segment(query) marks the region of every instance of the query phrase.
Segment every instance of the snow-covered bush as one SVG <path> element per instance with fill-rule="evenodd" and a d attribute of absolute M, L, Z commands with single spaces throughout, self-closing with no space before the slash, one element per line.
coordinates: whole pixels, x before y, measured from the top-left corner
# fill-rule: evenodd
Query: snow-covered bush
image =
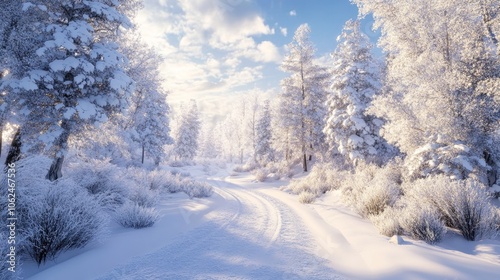
<path fill-rule="evenodd" d="M 359 164 L 356 174 L 351 174 L 342 183 L 344 197 L 349 204 L 354 207 L 359 214 L 364 217 L 368 217 L 372 215 L 379 215 L 389 206 L 393 206 L 399 198 L 401 194 L 401 190 L 399 184 L 399 178 L 396 169 L 391 165 L 382 168 L 374 165 L 369 165 Z"/>
<path fill-rule="evenodd" d="M 384 211 L 378 215 L 373 215 L 369 216 L 370 220 L 378 230 L 380 234 L 390 237 L 403 234 L 403 230 L 400 224 L 399 218 L 402 212 L 401 209 L 394 207 L 386 207 Z"/>
<path fill-rule="evenodd" d="M 209 184 L 205 182 L 201 182 L 186 178 L 185 179 L 181 181 L 182 189 L 183 192 L 187 194 L 190 198 L 197 198 L 210 197 L 213 193 L 213 187 Z"/>
<path fill-rule="evenodd" d="M 153 207 L 157 204 L 158 200 L 158 192 L 145 187 L 134 187 L 130 192 L 129 199 L 140 206 L 145 207 Z"/>
<path fill-rule="evenodd" d="M 233 171 L 238 172 L 249 172 L 254 170 L 259 167 L 259 165 L 256 161 L 251 158 L 244 163 L 246 164 L 237 164 L 233 169 Z"/>
<path fill-rule="evenodd" d="M 177 177 L 170 172 L 161 170 L 153 170 L 148 174 L 149 188 L 152 190 L 166 189 L 170 189 L 169 184 L 170 186 L 171 182 L 176 181 L 180 175 L 178 176 Z M 172 191 L 174 192 L 181 191 L 179 190 L 175 190 L 177 191 Z"/>
<path fill-rule="evenodd" d="M 394 204 L 397 199 L 399 195 L 399 190 L 397 186 L 390 184 L 374 184 L 369 186 L 363 190 L 359 189 L 357 190 L 363 192 L 356 194 L 358 197 L 358 202 L 355 206 L 359 214 L 365 217 L 372 215 L 377 215 L 383 212 L 385 208 Z"/>
<path fill-rule="evenodd" d="M 446 229 L 444 224 L 436 210 L 429 206 L 417 205 L 414 201 L 413 205 L 407 205 L 404 212 L 399 216 L 400 224 L 405 233 L 415 239 L 425 241 L 432 244 L 440 241 L 446 232 Z"/>
<path fill-rule="evenodd" d="M 157 212 L 154 208 L 146 207 L 140 205 L 131 201 L 127 202 L 118 209 L 115 214 L 115 219 L 118 223 L 124 227 L 131 228 L 139 228 L 150 227 L 157 221 L 159 217 Z"/>
<path fill-rule="evenodd" d="M 209 184 L 204 182 L 200 182 L 196 181 L 189 177 L 185 177 L 189 175 L 189 174 L 176 173 L 175 175 L 168 171 L 158 170 L 149 173 L 149 184 L 151 190 L 156 190 L 165 191 L 171 193 L 184 192 L 192 198 L 195 197 L 199 198 L 202 197 L 208 197 L 212 195 L 213 191 L 213 187 Z"/>
<path fill-rule="evenodd" d="M 316 198 L 316 195 L 307 191 L 303 191 L 298 195 L 298 199 L 300 203 L 307 204 L 313 203 Z"/>
<path fill-rule="evenodd" d="M 112 211 L 124 203 L 128 194 L 128 189 L 131 184 L 130 177 L 130 173 L 125 173 L 124 170 L 111 163 L 107 160 L 86 159 L 85 161 L 81 160 L 75 161 L 70 163 L 66 176 L 70 178 L 78 184 L 86 189 L 99 203 L 99 205 L 105 209 Z"/>
<path fill-rule="evenodd" d="M 408 157 L 405 163 L 406 171 L 406 176 L 410 181 L 420 178 L 424 178 L 430 175 L 441 174 L 449 176 L 453 179 L 466 179 L 472 176 L 480 180 L 484 183 L 487 183 L 487 179 L 486 174 L 490 167 L 486 163 L 483 157 L 474 153 L 473 149 L 463 144 L 459 143 L 444 144 L 438 141 L 434 141 L 417 149 L 412 155 Z"/>
<path fill-rule="evenodd" d="M 300 179 L 291 180 L 289 185 L 285 188 L 295 194 L 299 194 L 305 192 L 312 193 L 317 197 L 329 191 L 334 189 L 338 189 L 341 185 L 341 184 L 348 172 L 336 170 L 332 164 L 316 164 L 312 169 L 308 176 Z"/>
<path fill-rule="evenodd" d="M 298 162 L 292 162 L 281 161 L 277 162 L 269 162 L 265 165 L 267 169 L 270 173 L 275 174 L 275 177 L 282 178 L 291 178 L 296 174 L 294 168 L 297 163 Z"/>
<path fill-rule="evenodd" d="M 479 238 L 488 238 L 498 234 L 497 230 L 498 218 L 497 209 L 489 202 L 490 198 L 484 185 L 472 179 L 464 180 L 453 180 L 446 176 L 442 175 L 438 175 L 423 179 L 417 180 L 404 187 L 408 197 L 434 207 L 446 225 L 452 228 L 458 229 L 467 240 L 475 240 Z"/>
<path fill-rule="evenodd" d="M 252 173 L 257 181 L 262 182 L 264 182 L 266 179 L 269 173 L 267 169 L 265 168 L 257 168 L 259 169 L 255 169 Z"/>
<path fill-rule="evenodd" d="M 25 240 L 23 244 L 24 250 L 39 264 L 46 261 L 47 258 L 54 258 L 60 253 L 70 249 L 83 247 L 91 241 L 98 238 L 103 228 L 104 219 L 100 212 L 100 208 L 96 201 L 83 189 L 70 180 L 65 180 L 54 183 L 48 183 L 44 186 L 37 186 L 43 188 L 44 193 L 38 195 L 36 201 L 32 200 L 28 206 L 27 227 L 23 229 L 23 233 Z"/>

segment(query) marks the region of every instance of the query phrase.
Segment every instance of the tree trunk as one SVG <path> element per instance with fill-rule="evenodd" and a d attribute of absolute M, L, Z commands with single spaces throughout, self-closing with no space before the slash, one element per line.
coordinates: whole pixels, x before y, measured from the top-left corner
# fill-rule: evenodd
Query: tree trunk
<path fill-rule="evenodd" d="M 305 152 L 303 155 L 303 168 L 304 172 L 307 172 L 308 171 L 307 164 L 307 157 Z"/>
<path fill-rule="evenodd" d="M 144 164 L 145 152 L 145 147 L 143 143 L 142 146 L 142 150 L 141 163 Z"/>
<path fill-rule="evenodd" d="M 18 128 L 15 133 L 7 156 L 6 158 L 5 165 L 8 166 L 8 164 L 15 162 L 19 160 L 21 156 L 21 143 L 22 145 L 21 136 L 21 128 Z"/>
<path fill-rule="evenodd" d="M 63 131 L 57 140 L 54 144 L 58 149 L 54 160 L 45 178 L 51 181 L 54 181 L 62 177 L 62 167 L 64 160 L 64 156 L 68 149 L 68 141 L 70 134 L 70 125 L 67 120 L 63 120 L 61 126 Z"/>
<path fill-rule="evenodd" d="M 53 162 L 49 170 L 47 176 L 46 174 L 46 179 L 51 180 L 49 181 L 54 181 L 62 177 L 62 165 L 64 160 L 64 156 L 60 156 L 62 157 L 57 157 Z"/>
<path fill-rule="evenodd" d="M 3 126 L 4 125 L 0 126 L 0 158 L 2 154 L 3 138 Z"/>
<path fill-rule="evenodd" d="M 490 187 L 496 183 L 498 176 L 497 172 L 498 168 L 497 164 L 496 163 L 493 159 L 491 155 L 488 151 L 485 151 L 483 152 L 484 158 L 488 166 L 492 168 L 491 169 L 487 171 L 486 175 L 487 179 L 488 186 L 490 186 Z"/>

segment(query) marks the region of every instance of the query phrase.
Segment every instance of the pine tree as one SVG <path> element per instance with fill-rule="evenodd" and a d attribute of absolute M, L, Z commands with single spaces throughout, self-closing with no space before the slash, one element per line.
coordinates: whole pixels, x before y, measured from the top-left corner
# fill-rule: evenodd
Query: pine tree
<path fill-rule="evenodd" d="M 6 0 L 2 2 L 0 13 L 0 91 L 2 91 L 2 95 L 0 95 L 0 152 L 1 150 L 1 141 L 4 128 L 7 123 L 19 124 L 20 120 L 20 115 L 13 112 L 19 112 L 22 108 L 16 105 L 18 98 L 19 98 L 9 85 L 11 80 L 22 77 L 30 68 L 37 59 L 36 51 L 43 42 L 43 37 L 40 37 L 37 29 L 33 28 L 35 23 L 43 18 L 40 11 L 32 9 L 23 11 L 23 2 L 16 0 Z M 19 127 L 16 132 L 10 147 L 8 159 L 14 161 L 20 158 L 21 136 Z M 10 163 L 11 161 L 6 162 L 6 164 Z"/>
<path fill-rule="evenodd" d="M 199 118 L 199 114 L 195 100 L 191 100 L 191 105 L 188 111 L 182 112 L 181 118 L 177 133 L 173 150 L 177 158 L 183 160 L 193 160 L 197 153 L 198 147 L 198 140 L 200 132 L 201 127 L 201 123 Z"/>
<path fill-rule="evenodd" d="M 346 23 L 342 33 L 337 39 L 338 47 L 332 55 L 334 62 L 331 92 L 327 100 L 328 114 L 324 131 L 332 155 L 341 154 L 342 163 L 354 166 L 360 161 L 381 163 L 383 155 L 387 153 L 385 141 L 378 134 L 383 121 L 367 113 L 366 110 L 370 104 L 372 99 L 380 90 L 381 86 L 380 82 L 381 78 L 379 65 L 371 55 L 372 46 L 368 37 L 360 31 L 360 21 L 349 20 Z"/>
<path fill-rule="evenodd" d="M 264 103 L 260 117 L 257 121 L 256 128 L 256 144 L 255 148 L 256 158 L 260 165 L 264 166 L 270 161 L 274 160 L 274 152 L 271 146 L 272 137 L 271 126 L 271 117 L 270 104 L 268 99 Z"/>
<path fill-rule="evenodd" d="M 127 95 L 131 92 L 133 82 L 125 72 L 125 58 L 118 50 L 116 42 L 119 29 L 130 25 L 126 9 L 131 8 L 130 1 L 117 2 L 104 0 L 96 1 L 53 0 L 33 1 L 23 4 L 23 11 L 39 13 L 39 20 L 33 22 L 27 27 L 36 30 L 42 42 L 36 51 L 36 58 L 30 62 L 29 67 L 22 75 L 12 78 L 7 85 L 8 89 L 18 97 L 17 103 L 23 106 L 21 111 L 24 115 L 22 133 L 26 138 L 23 142 L 23 150 L 28 151 L 38 151 L 42 149 L 54 157 L 54 161 L 47 175 L 48 180 L 56 180 L 62 176 L 61 167 L 68 149 L 68 138 L 88 124 L 94 125 L 107 121 L 109 116 L 126 108 Z"/>
<path fill-rule="evenodd" d="M 324 141 L 324 135 L 322 131 L 324 127 L 324 118 L 326 111 L 324 104 L 326 98 L 327 88 L 326 83 L 329 75 L 325 68 L 318 66 L 314 61 L 314 48 L 309 38 L 310 30 L 308 24 L 303 24 L 296 30 L 293 40 L 288 46 L 288 52 L 281 66 L 282 70 L 291 74 L 291 76 L 282 80 L 282 91 L 280 95 L 281 108 L 280 113 L 281 123 L 291 137 L 288 149 L 300 150 L 304 171 L 308 171 L 307 162 L 307 156 L 311 161 L 314 151 L 321 152 L 321 146 Z"/>

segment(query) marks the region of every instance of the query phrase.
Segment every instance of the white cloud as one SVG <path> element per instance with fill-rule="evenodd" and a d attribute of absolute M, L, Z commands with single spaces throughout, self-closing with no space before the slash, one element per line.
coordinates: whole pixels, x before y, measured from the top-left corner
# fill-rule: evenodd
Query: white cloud
<path fill-rule="evenodd" d="M 170 90 L 169 101 L 177 102 L 214 94 L 230 94 L 243 88 L 255 86 L 263 77 L 264 68 L 266 63 L 272 63 L 272 67 L 281 60 L 280 50 L 266 37 L 275 34 L 275 28 L 268 25 L 253 1 L 207 0 L 144 0 L 144 9 L 139 12 L 137 22 L 146 41 L 155 46 L 167 59 L 162 67 L 161 72 L 166 82 L 165 87 Z M 264 66 L 255 66 L 255 63 L 264 63 Z M 259 37 L 259 44 L 254 40 Z"/>
<path fill-rule="evenodd" d="M 271 42 L 269 41 L 262 41 L 257 47 L 258 50 L 260 55 L 260 59 L 256 59 L 257 61 L 268 62 L 279 62 L 281 59 L 281 55 L 278 48 Z"/>
<path fill-rule="evenodd" d="M 282 35 L 286 37 L 287 35 L 287 28 L 283 27 L 281 27 L 279 28 Z"/>
<path fill-rule="evenodd" d="M 181 1 L 180 6 L 185 14 L 184 17 L 188 26 L 193 26 L 197 32 L 204 32 L 209 34 L 211 38 L 210 43 L 212 47 L 219 47 L 220 44 L 225 44 L 235 42 L 249 36 L 260 35 L 273 34 L 273 30 L 269 26 L 265 24 L 264 20 L 252 7 L 248 1 L 243 1 L 238 4 L 230 5 L 226 3 L 228 1 L 218 0 L 192 0 L 188 1 Z"/>
<path fill-rule="evenodd" d="M 298 13 L 294 10 L 291 10 L 289 13 L 290 16 L 296 16 L 297 14 Z"/>

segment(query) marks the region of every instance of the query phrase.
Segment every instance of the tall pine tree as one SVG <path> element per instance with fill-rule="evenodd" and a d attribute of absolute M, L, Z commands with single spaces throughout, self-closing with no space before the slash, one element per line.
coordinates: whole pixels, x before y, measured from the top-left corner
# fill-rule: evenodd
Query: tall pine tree
<path fill-rule="evenodd" d="M 190 106 L 187 111 L 182 112 L 181 118 L 175 139 L 175 142 L 173 150 L 175 155 L 178 159 L 185 160 L 193 160 L 197 153 L 198 149 L 198 143 L 201 126 L 200 118 L 198 109 L 195 101 L 191 100 Z"/>
<path fill-rule="evenodd" d="M 346 164 L 351 167 L 356 165 L 359 161 L 376 162 L 381 163 L 383 157 L 387 151 L 385 142 L 378 133 L 383 122 L 366 112 L 373 98 L 381 89 L 380 78 L 380 64 L 371 56 L 372 46 L 369 39 L 360 29 L 360 21 L 349 20 L 346 23 L 342 33 L 337 39 L 338 43 L 337 48 L 332 55 L 334 61 L 331 91 L 327 101 L 328 109 L 328 114 L 324 131 L 328 145 L 333 156 L 340 155 L 341 164 Z"/>
<path fill-rule="evenodd" d="M 296 31 L 292 42 L 287 45 L 288 51 L 281 66 L 282 70 L 290 74 L 290 77 L 283 79 L 281 83 L 282 87 L 282 91 L 280 95 L 281 108 L 280 113 L 281 124 L 290 135 L 287 135 L 291 149 L 299 150 L 302 158 L 303 169 L 306 173 L 308 169 L 307 163 L 308 157 L 310 161 L 314 152 L 321 152 L 321 146 L 324 140 L 324 135 L 322 131 L 324 127 L 324 117 L 326 113 L 326 109 L 324 103 L 326 99 L 327 89 L 327 82 L 329 75 L 327 71 L 324 67 L 320 67 L 314 60 L 314 47 L 309 38 L 310 30 L 308 24 L 302 24 Z"/>

